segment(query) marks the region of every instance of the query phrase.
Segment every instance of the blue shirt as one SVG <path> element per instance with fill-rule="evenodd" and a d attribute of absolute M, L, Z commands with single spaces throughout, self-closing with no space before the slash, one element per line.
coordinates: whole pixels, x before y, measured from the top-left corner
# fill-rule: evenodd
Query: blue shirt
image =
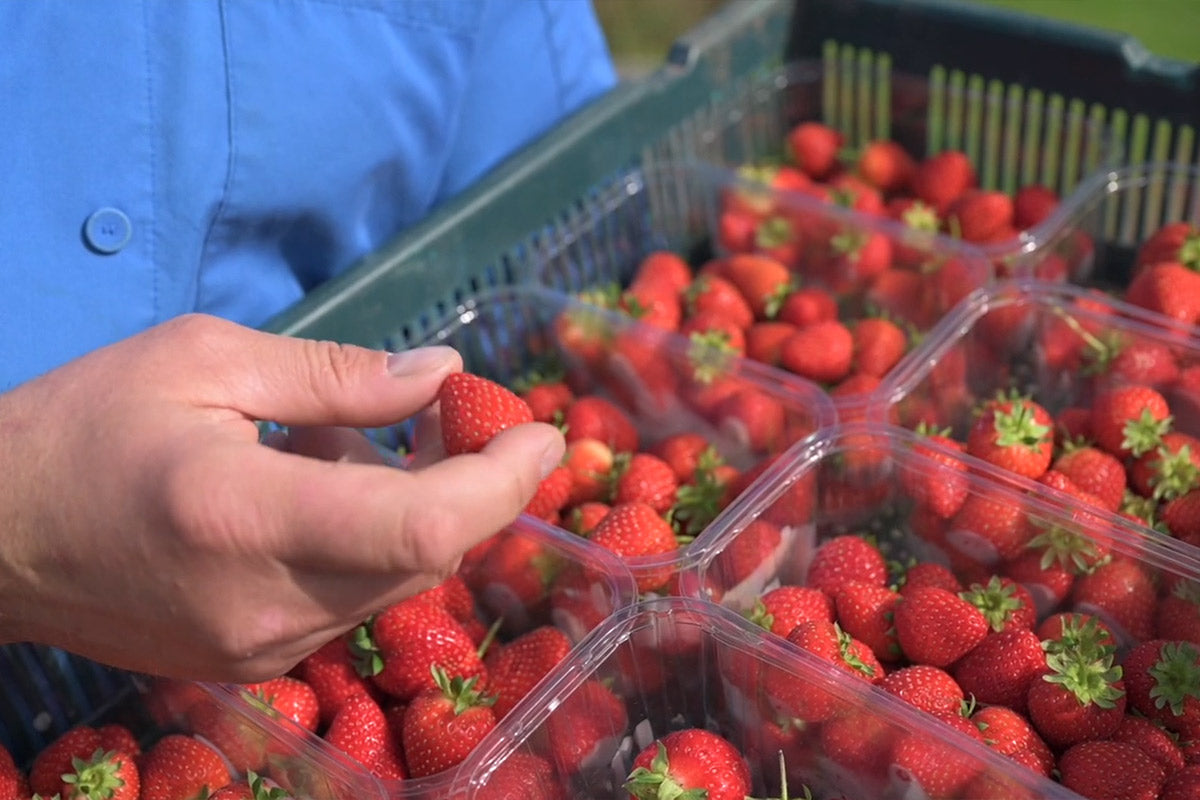
<path fill-rule="evenodd" d="M 0 323 L 0 391 L 81 354 L 189 310 L 199 310 L 256 326 L 465 188 L 502 159 L 614 85 L 615 77 L 602 34 L 586 0 L 0 0 L 0 145 L 4 150 L 0 187 Z"/>

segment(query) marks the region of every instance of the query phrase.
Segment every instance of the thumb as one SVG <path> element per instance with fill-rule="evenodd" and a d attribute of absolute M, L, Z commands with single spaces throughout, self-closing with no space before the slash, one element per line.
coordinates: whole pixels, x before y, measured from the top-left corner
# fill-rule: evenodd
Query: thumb
<path fill-rule="evenodd" d="M 463 369 L 461 357 L 453 348 L 442 346 L 418 348 L 392 353 L 328 341 L 309 340 L 267 333 L 209 317 L 200 317 L 199 332 L 182 325 L 183 337 L 201 336 L 204 351 L 211 354 L 211 367 L 220 378 L 204 381 L 202 403 L 227 408 L 256 420 L 268 420 L 291 426 L 330 425 L 373 427 L 394 424 L 432 403 L 446 375 Z M 177 353 L 178 341 L 170 346 Z"/>

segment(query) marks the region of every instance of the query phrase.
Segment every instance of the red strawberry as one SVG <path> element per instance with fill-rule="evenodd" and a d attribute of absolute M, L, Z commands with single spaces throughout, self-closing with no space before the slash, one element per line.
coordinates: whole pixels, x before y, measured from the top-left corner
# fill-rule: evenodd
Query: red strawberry
<path fill-rule="evenodd" d="M 676 253 L 668 250 L 661 250 L 648 253 L 639 261 L 631 286 L 648 283 L 670 287 L 677 294 L 681 294 L 692 281 L 692 270 L 686 260 Z"/>
<path fill-rule="evenodd" d="M 1125 292 L 1125 299 L 1132 304 L 1166 316 L 1176 321 L 1191 325 L 1200 322 L 1200 273 L 1178 262 L 1159 262 L 1145 267 L 1136 273 Z"/>
<path fill-rule="evenodd" d="M 1185 641 L 1200 643 L 1200 583 L 1191 580 L 1181 579 L 1160 600 L 1156 613 L 1156 637 L 1161 639 Z"/>
<path fill-rule="evenodd" d="M 64 800 L 138 800 L 140 793 L 140 779 L 134 753 L 121 750 L 105 750 L 101 748 L 87 758 L 74 758 L 71 767 L 61 776 Z"/>
<path fill-rule="evenodd" d="M 982 771 L 982 765 L 974 755 L 964 751 L 957 742 L 938 736 L 931 736 L 920 729 L 906 732 L 897 743 L 892 754 L 893 769 L 901 770 L 900 774 L 919 784 L 927 797 L 937 800 L 959 797 L 961 792 Z M 982 743 L 983 736 L 972 722 L 958 714 L 936 715 L 937 720 Z"/>
<path fill-rule="evenodd" d="M 967 497 L 970 485 L 965 463 L 957 456 L 965 451 L 965 445 L 949 436 L 947 431 L 940 432 L 920 427 L 917 432 L 922 438 L 913 444 L 912 451 L 914 457 L 904 459 L 899 465 L 898 479 L 906 494 L 919 505 L 928 509 L 941 518 L 950 518 L 960 509 Z"/>
<path fill-rule="evenodd" d="M 1013 198 L 1013 225 L 1020 230 L 1024 230 L 1034 227 L 1042 222 L 1056 210 L 1059 204 L 1059 197 L 1055 191 L 1045 186 L 1037 184 L 1028 184 L 1018 189 Z"/>
<path fill-rule="evenodd" d="M 783 343 L 780 353 L 780 365 L 788 371 L 813 381 L 823 383 L 835 383 L 845 378 L 850 372 L 853 363 L 854 345 L 853 335 L 844 324 L 836 320 L 815 323 L 799 329 Z"/>
<path fill-rule="evenodd" d="M 955 550 L 986 565 L 1000 559 L 1008 559 L 1020 555 L 1036 534 L 1020 501 L 1013 497 L 978 484 L 977 490 L 968 496 L 952 519 L 949 545 Z"/>
<path fill-rule="evenodd" d="M 560 380 L 549 379 L 541 376 L 534 376 L 522 383 L 519 395 L 529 406 L 535 420 L 553 425 L 574 399 L 574 395 L 569 386 Z"/>
<path fill-rule="evenodd" d="M 944 214 L 955 200 L 975 184 L 975 173 L 973 167 L 965 154 L 959 151 L 947 151 L 926 159 L 919 164 L 913 179 L 913 191 L 917 197 L 937 210 L 939 214 Z"/>
<path fill-rule="evenodd" d="M 746 337 L 745 353 L 748 358 L 772 366 L 778 366 L 783 343 L 789 337 L 796 331 L 797 327 L 791 323 L 771 320 L 753 323 L 746 331 Z"/>
<path fill-rule="evenodd" d="M 994 401 L 986 404 L 969 431 L 967 439 L 967 452 L 996 465 L 1033 479 L 1040 477 L 1049 466 L 1053 453 L 1052 418 L 1042 406 L 1028 398 L 1014 398 Z"/>
<path fill-rule="evenodd" d="M 1096 567 L 1089 573 L 1078 577 L 1072 590 L 1071 598 L 1076 610 L 1095 615 L 1121 640 L 1144 640 L 1153 636 L 1156 593 L 1153 576 L 1134 558 L 1115 556 L 1107 562 Z"/>
<path fill-rule="evenodd" d="M 1123 662 L 1125 681 L 1129 690 L 1129 703 L 1137 712 L 1160 722 L 1169 730 L 1179 734 L 1184 739 L 1200 738 L 1200 644 L 1160 639 L 1149 639 L 1132 647 Z"/>
<path fill-rule="evenodd" d="M 492 709 L 497 719 L 503 719 L 516 704 L 532 690 L 537 683 L 566 658 L 572 643 L 560 629 L 549 625 L 542 625 L 527 632 L 489 652 L 484 659 L 488 677 L 488 691 L 495 699 Z"/>
<path fill-rule="evenodd" d="M 618 308 L 645 325 L 668 331 L 675 331 L 680 327 L 684 314 L 682 299 L 679 293 L 670 284 L 646 281 L 632 283 L 620 296 Z"/>
<path fill-rule="evenodd" d="M 16 764 L 10 751 L 0 744 L 0 796 L 14 800 L 20 800 L 30 796 L 31 792 L 27 776 Z"/>
<path fill-rule="evenodd" d="M 955 594 L 959 593 L 963 588 L 958 579 L 948 567 L 934 562 L 921 562 L 907 567 L 904 571 L 902 582 L 898 590 L 902 596 L 906 596 L 912 591 L 919 587 L 930 586 L 944 589 Z"/>
<path fill-rule="evenodd" d="M 453 373 L 445 379 L 438 393 L 443 445 L 448 455 L 477 452 L 498 433 L 522 423 L 533 421 L 533 413 L 527 403 L 508 389 L 490 380 L 470 373 Z"/>
<path fill-rule="evenodd" d="M 1143 496 L 1162 501 L 1170 501 L 1186 493 L 1200 485 L 1200 438 L 1178 431 L 1168 431 L 1162 435 L 1158 446 L 1134 459 L 1129 469 L 1129 482 L 1133 489 Z"/>
<path fill-rule="evenodd" d="M 1052 464 L 1052 468 L 1065 476 L 1081 489 L 1098 498 L 1105 509 L 1115 512 L 1120 506 L 1126 486 L 1126 474 L 1124 466 L 1114 455 L 1089 444 L 1067 444 Z"/>
<path fill-rule="evenodd" d="M 779 525 L 767 519 L 758 518 L 752 520 L 729 541 L 713 560 L 713 575 L 722 590 L 732 589 L 761 568 L 762 564 L 775 557 L 783 537 Z"/>
<path fill-rule="evenodd" d="M 1184 767 L 1172 773 L 1168 772 L 1169 776 L 1163 786 L 1161 792 L 1158 796 L 1158 800 L 1194 800 L 1200 796 L 1200 765 L 1193 764 Z"/>
<path fill-rule="evenodd" d="M 608 549 L 626 559 L 669 555 L 677 551 L 679 546 L 670 523 L 650 505 L 639 502 L 615 504 L 591 534 L 590 540 L 597 545 Z M 639 592 L 650 592 L 662 589 L 670 578 L 673 568 L 669 565 L 639 570 L 637 581 Z"/>
<path fill-rule="evenodd" d="M 860 581 L 871 585 L 882 586 L 886 583 L 888 574 L 885 559 L 877 547 L 861 537 L 853 535 L 840 535 L 825 541 L 815 551 L 808 567 L 806 584 L 835 597 L 842 586 L 852 581 Z"/>
<path fill-rule="evenodd" d="M 248 684 L 244 687 L 256 701 L 265 705 L 281 716 L 291 720 L 305 730 L 316 731 L 320 716 L 320 708 L 319 699 L 314 689 L 305 681 L 286 675 L 263 682 Z"/>
<path fill-rule="evenodd" d="M 205 797 L 219 790 L 232 781 L 232 776 L 218 753 L 201 739 L 173 732 L 162 737 L 143 754 L 139 763 L 141 785 L 140 800 L 193 800 L 198 797 Z"/>
<path fill-rule="evenodd" d="M 1036 621 L 1037 612 L 1031 593 L 1018 583 L 1006 577 L 992 576 L 986 584 L 974 583 L 959 595 L 975 605 L 983 614 L 993 632 L 998 632 L 1011 628 L 1031 629 Z"/>
<path fill-rule="evenodd" d="M 1048 777 L 1055 758 L 1049 748 L 1026 717 L 1010 708 L 1000 705 L 989 705 L 978 709 L 969 717 L 981 732 L 986 743 L 1002 755 L 1013 756 L 1023 751 L 1032 750 L 1039 756 L 1039 760 L 1045 759 L 1047 767 L 1043 773 Z"/>
<path fill-rule="evenodd" d="M 772 589 L 759 598 L 747 616 L 757 625 L 784 638 L 803 621 L 820 621 L 832 624 L 836 619 L 834 602 L 827 593 L 815 588 L 800 586 L 784 585 Z"/>
<path fill-rule="evenodd" d="M 649 451 L 669 464 L 679 483 L 687 483 L 692 481 L 701 460 L 707 452 L 709 458 L 719 458 L 717 452 L 702 434 L 692 431 L 688 431 L 670 435 L 654 444 Z"/>
<path fill-rule="evenodd" d="M 1192 223 L 1180 221 L 1164 224 L 1139 246 L 1135 261 L 1135 269 L 1139 270 L 1144 267 L 1166 261 L 1182 263 L 1190 268 L 1200 268 L 1200 230 Z"/>
<path fill-rule="evenodd" d="M 882 194 L 877 188 L 852 173 L 841 173 L 831 179 L 827 185 L 829 192 L 829 201 L 836 205 L 865 214 L 884 215 L 885 207 Z"/>
<path fill-rule="evenodd" d="M 612 497 L 613 504 L 640 502 L 649 505 L 660 513 L 665 513 L 674 504 L 678 481 L 671 466 L 659 457 L 648 453 L 622 453 L 615 458 L 613 469 L 614 487 Z"/>
<path fill-rule="evenodd" d="M 984 243 L 995 241 L 998 233 L 1012 229 L 1014 210 L 1013 201 L 1007 194 L 997 191 L 980 191 L 972 190 L 964 193 L 952 204 L 947 213 L 947 226 L 952 233 L 956 233 L 965 241 L 973 243 Z"/>
<path fill-rule="evenodd" d="M 598 680 L 590 679 L 583 682 L 554 709 L 546 723 L 546 730 L 555 765 L 569 774 L 577 773 L 593 763 L 609 763 L 613 750 L 627 733 L 628 717 L 624 702 L 604 683 Z"/>
<path fill-rule="evenodd" d="M 973 696 L 979 703 L 1002 705 L 1018 711 L 1024 711 L 1026 698 L 1030 685 L 1046 671 L 1046 656 L 1036 635 L 1027 627 L 1010 627 L 986 637 L 953 666 L 953 676 L 964 692 Z"/>
<path fill-rule="evenodd" d="M 900 733 L 895 724 L 876 713 L 869 706 L 847 708 L 843 713 L 818 726 L 819 747 L 818 751 L 840 766 L 865 780 L 872 781 L 886 780 L 893 745 Z"/>
<path fill-rule="evenodd" d="M 567 430 L 564 435 L 568 442 L 586 438 L 597 439 L 606 444 L 614 453 L 635 451 L 639 449 L 639 437 L 633 420 L 629 413 L 609 400 L 593 395 L 578 398 L 567 411 L 564 421 Z"/>
<path fill-rule="evenodd" d="M 1147 718 L 1133 714 L 1126 714 L 1117 730 L 1109 738 L 1113 741 L 1120 741 L 1135 745 L 1161 765 L 1168 774 L 1174 773 L 1185 766 L 1184 755 L 1176 740 L 1158 723 Z"/>
<path fill-rule="evenodd" d="M 69 788 L 63 784 L 62 775 L 73 772 L 73 764 L 76 759 L 87 759 L 101 749 L 100 734 L 94 727 L 86 725 L 76 725 L 63 733 L 36 755 L 29 769 L 28 782 L 33 792 L 47 799 L 55 795 L 65 796 Z"/>
<path fill-rule="evenodd" d="M 1091 421 L 1092 434 L 1099 445 L 1115 455 L 1122 457 L 1132 455 L 1136 457 L 1150 451 L 1160 443 L 1163 435 L 1169 430 L 1171 422 L 1170 409 L 1163 395 L 1151 387 L 1143 385 L 1128 385 L 1111 388 L 1099 394 L 1093 401 Z"/>
<path fill-rule="evenodd" d="M 1173 537 L 1181 541 L 1200 547 L 1200 488 L 1196 488 L 1173 500 L 1168 501 L 1162 508 L 1161 513 L 1162 522 Z"/>
<path fill-rule="evenodd" d="M 779 398 L 748 385 L 731 394 L 719 403 L 712 416 L 719 428 L 728 433 L 738 442 L 755 452 L 774 452 L 782 449 L 787 413 Z"/>
<path fill-rule="evenodd" d="M 331 721 L 323 736 L 329 744 L 356 760 L 373 775 L 386 780 L 407 778 L 402 759 L 398 734 L 389 723 L 383 709 L 371 696 L 363 694 L 349 697 Z"/>
<path fill-rule="evenodd" d="M 757 320 L 765 320 L 775 317 L 783 300 L 788 294 L 791 287 L 792 275 L 788 268 L 781 261 L 766 255 L 737 254 L 727 258 L 723 274 L 738 290 L 746 300 Z"/>
<path fill-rule="evenodd" d="M 827 290 L 817 286 L 807 286 L 793 290 L 784 298 L 778 311 L 777 320 L 801 328 L 815 323 L 836 320 L 838 316 L 837 299 Z"/>
<path fill-rule="evenodd" d="M 665 797 L 703 797 L 709 800 L 743 800 L 750 792 L 751 783 L 749 767 L 743 756 L 730 742 L 717 734 L 698 728 L 688 728 L 670 733 L 643 749 L 634 760 L 633 769 L 624 785 L 630 796 L 642 800 L 654 800 Z"/>
<path fill-rule="evenodd" d="M 892 259 L 892 241 L 883 232 L 873 231 L 855 231 L 838 234 L 831 241 L 833 259 L 832 274 L 838 282 L 847 282 L 854 284 L 869 281 L 890 267 Z"/>
<path fill-rule="evenodd" d="M 787 636 L 788 641 L 828 662 L 840 671 L 871 683 L 878 683 L 883 679 L 884 669 L 867 645 L 841 630 L 837 625 L 817 620 L 811 620 L 798 624 Z M 837 713 L 842 704 L 836 697 L 823 688 L 781 673 L 778 678 L 770 681 L 766 691 L 783 714 L 809 722 L 819 722 L 829 719 Z"/>
<path fill-rule="evenodd" d="M 696 278 L 684 293 L 685 317 L 689 319 L 706 315 L 729 320 L 735 327 L 745 330 L 755 321 L 755 314 L 749 302 L 733 282 L 724 277 L 711 274 L 702 274 Z M 687 326 L 681 326 L 681 331 L 687 330 Z"/>
<path fill-rule="evenodd" d="M 524 751 L 515 751 L 502 760 L 486 779 L 486 783 L 473 796 L 481 800 L 567 800 L 566 788 L 561 783 L 553 764 L 540 756 Z"/>
<path fill-rule="evenodd" d="M 879 686 L 886 691 L 899 697 L 917 708 L 932 714 L 955 714 L 961 710 L 965 699 L 964 691 L 950 673 L 938 667 L 921 664 L 914 664 L 896 670 L 887 674 Z"/>
<path fill-rule="evenodd" d="M 1069 651 L 1095 654 L 1099 656 L 1104 649 L 1116 649 L 1117 643 L 1111 632 L 1096 617 L 1076 612 L 1059 612 L 1049 616 L 1040 623 L 1035 631 L 1046 650 L 1053 652 Z"/>
<path fill-rule="evenodd" d="M 1103 652 L 1097 659 L 1094 653 L 1062 652 L 1047 652 L 1046 664 L 1050 669 L 1040 678 L 1030 683 L 1026 699 L 1030 719 L 1046 742 L 1054 747 L 1063 748 L 1086 740 L 1107 738 L 1120 726 L 1127 702 L 1120 667 L 1114 666 L 1112 651 Z"/>
<path fill-rule="evenodd" d="M 496 725 L 496 717 L 491 708 L 494 698 L 484 695 L 476 688 L 477 678 L 451 678 L 442 670 L 435 667 L 431 674 L 436 688 L 426 689 L 412 699 L 404 713 L 402 727 L 402 747 L 410 775 L 415 778 L 435 775 L 463 762 L 470 753 Z"/>
<path fill-rule="evenodd" d="M 941 667 L 949 666 L 979 644 L 987 634 L 988 624 L 982 613 L 971 603 L 943 589 L 931 587 L 921 587 L 908 592 L 897 606 L 894 615 L 898 639 L 903 652 L 912 662 Z"/>
<path fill-rule="evenodd" d="M 1174 383 L 1180 376 L 1180 367 L 1176 355 L 1167 343 L 1148 339 L 1136 339 L 1115 345 L 1115 352 L 1110 353 L 1106 363 L 1101 357 L 1095 367 L 1102 376 L 1101 380 L 1110 385 L 1125 383 L 1143 383 L 1155 386 L 1164 386 Z"/>
<path fill-rule="evenodd" d="M 363 669 L 375 685 L 396 699 L 407 702 L 424 690 L 433 686 L 431 668 L 437 666 L 454 676 L 466 678 L 484 675 L 485 668 L 474 643 L 460 622 L 439 605 L 413 597 L 388 607 L 374 617 L 368 625 L 369 635 L 356 637 L 356 646 L 363 662 Z"/>
<path fill-rule="evenodd" d="M 1109 798 L 1125 800 L 1157 800 L 1161 788 L 1165 781 L 1165 773 L 1153 759 L 1133 745 L 1114 741 L 1085 741 L 1073 746 L 1063 753 L 1058 763 L 1061 781 L 1064 786 L 1088 798 Z"/>
<path fill-rule="evenodd" d="M 819 180 L 827 177 L 833 170 L 837 163 L 838 155 L 844 141 L 842 135 L 836 130 L 817 121 L 799 123 L 787 132 L 787 145 L 793 161 L 808 176 Z"/>
<path fill-rule="evenodd" d="M 864 146 L 857 159 L 856 168 L 859 175 L 881 191 L 889 194 L 905 190 L 914 176 L 916 169 L 916 162 L 904 147 L 893 141 L 887 140 L 876 140 Z"/>
<path fill-rule="evenodd" d="M 854 357 L 855 369 L 859 372 L 882 378 L 903 358 L 908 348 L 908 337 L 904 329 L 892 320 L 882 317 L 868 317 L 857 322 L 852 329 L 854 344 Z"/>
<path fill-rule="evenodd" d="M 609 488 L 610 476 L 614 461 L 614 454 L 609 445 L 599 439 L 591 438 L 572 438 L 567 444 L 563 465 L 568 471 L 573 480 L 567 502 L 571 506 L 604 498 Z"/>
<path fill-rule="evenodd" d="M 842 584 L 835 596 L 837 621 L 842 630 L 868 647 L 881 662 L 896 662 L 902 655 L 896 636 L 893 620 L 895 605 L 901 601 L 901 595 L 890 588 L 876 584 L 858 581 L 849 581 Z"/>

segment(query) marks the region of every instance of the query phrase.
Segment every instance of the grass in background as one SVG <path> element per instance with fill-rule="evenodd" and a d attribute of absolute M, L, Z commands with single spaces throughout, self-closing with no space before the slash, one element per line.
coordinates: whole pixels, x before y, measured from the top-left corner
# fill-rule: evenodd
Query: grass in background
<path fill-rule="evenodd" d="M 1137 38 L 1155 54 L 1200 63 L 1200 0 L 963 0 L 991 5 L 1131 35 Z M 724 5 L 724 0 L 592 0 L 606 34 L 620 73 L 627 78 L 636 78 L 654 70 L 662 64 L 673 41 Z"/>

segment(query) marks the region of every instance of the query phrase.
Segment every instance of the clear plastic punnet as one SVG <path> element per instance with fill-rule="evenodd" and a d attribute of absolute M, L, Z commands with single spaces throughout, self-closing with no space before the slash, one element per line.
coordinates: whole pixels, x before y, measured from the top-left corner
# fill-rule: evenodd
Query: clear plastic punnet
<path fill-rule="evenodd" d="M 817 437 L 730 508 L 706 535 L 698 567 L 682 582 L 693 596 L 718 602 L 783 644 L 821 658 L 830 674 L 837 674 L 868 695 L 883 694 L 908 702 L 923 714 L 922 736 L 948 742 L 976 739 L 1011 761 L 1006 775 L 1038 784 L 1035 796 L 1055 796 L 1055 780 L 1078 791 L 1086 786 L 1072 764 L 1098 740 L 1117 738 L 1149 717 L 1160 734 L 1190 729 L 1190 718 L 1181 708 L 1157 708 L 1146 688 L 1169 662 L 1194 675 L 1200 653 L 1197 595 L 1200 560 L 1123 518 L 1011 477 L 992 465 L 930 442 L 927 436 L 889 425 L 849 424 Z M 957 793 L 924 786 L 929 796 L 998 797 L 1021 794 Z M 1149 771 L 1146 777 L 1156 792 L 1167 775 Z M 1000 736 L 1001 726 L 1019 725 L 1018 740 Z M 785 709 L 806 714 L 809 708 L 802 697 Z M 894 750 L 883 762 L 896 767 Z M 945 776 L 928 774 L 935 787 Z"/>
<path fill-rule="evenodd" d="M 1013 766 L 982 743 L 944 735 L 936 722 L 899 700 L 835 670 L 808 652 L 794 648 L 731 611 L 703 601 L 677 597 L 652 600 L 624 610 L 592 634 L 570 669 L 516 720 L 488 759 L 491 766 L 463 779 L 455 796 L 478 799 L 520 797 L 619 799 L 630 796 L 625 786 L 632 773 L 672 734 L 701 728 L 726 740 L 743 762 L 748 797 L 780 797 L 784 779 L 789 797 L 890 799 L 952 796 L 923 790 L 917 775 L 934 764 L 954 775 L 955 797 L 1076 798 L 1075 794 Z M 707 765 L 714 774 L 728 762 Z"/>

